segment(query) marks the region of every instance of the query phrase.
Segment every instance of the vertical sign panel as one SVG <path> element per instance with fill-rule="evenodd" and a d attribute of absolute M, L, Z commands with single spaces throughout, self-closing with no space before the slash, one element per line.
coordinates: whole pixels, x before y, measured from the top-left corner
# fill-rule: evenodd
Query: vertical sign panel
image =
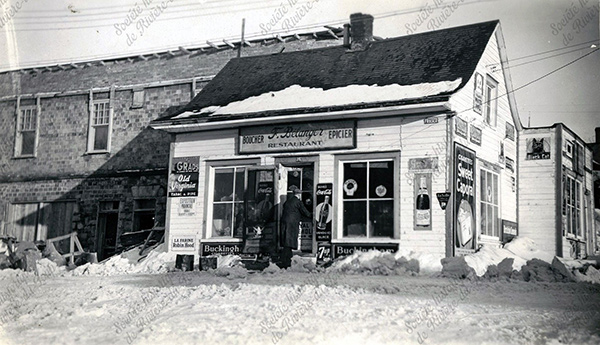
<path fill-rule="evenodd" d="M 432 202 L 431 183 L 432 177 L 431 173 L 419 173 L 414 175 L 414 198 L 415 202 L 414 211 L 414 230 L 432 230 L 431 215 L 431 200 Z"/>
<path fill-rule="evenodd" d="M 321 183 L 316 185 L 316 201 L 315 214 L 316 230 L 317 252 L 317 263 L 323 263 L 331 259 L 332 220 L 333 212 L 332 187 L 332 183 Z"/>
<path fill-rule="evenodd" d="M 476 189 L 475 178 L 475 152 L 466 148 L 459 144 L 455 144 L 455 151 L 454 162 L 455 166 L 454 193 L 454 227 L 455 255 L 463 255 L 469 253 L 474 252 L 475 248 L 476 226 L 476 216 L 475 193 Z"/>
<path fill-rule="evenodd" d="M 199 157 L 179 157 L 177 158 L 173 158 L 171 170 L 169 175 L 168 194 L 169 197 L 183 197 L 198 196 L 199 166 Z"/>

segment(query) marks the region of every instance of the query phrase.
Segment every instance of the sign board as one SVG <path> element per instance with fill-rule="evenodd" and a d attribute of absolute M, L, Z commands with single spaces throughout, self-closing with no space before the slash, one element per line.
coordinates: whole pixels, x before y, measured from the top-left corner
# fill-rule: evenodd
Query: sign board
<path fill-rule="evenodd" d="M 458 117 L 454 117 L 455 121 L 455 131 L 457 135 L 462 137 L 467 140 L 468 130 L 468 123 L 464 120 Z"/>
<path fill-rule="evenodd" d="M 436 196 L 439 202 L 441 209 L 444 210 L 446 209 L 448 202 L 450 198 L 451 194 L 450 192 L 443 192 L 441 193 L 436 193 Z"/>
<path fill-rule="evenodd" d="M 505 243 L 511 241 L 514 237 L 518 236 L 518 224 L 515 222 L 510 221 L 502 219 L 502 242 Z"/>
<path fill-rule="evenodd" d="M 398 250 L 399 245 L 396 243 L 369 244 L 365 243 L 359 244 L 333 244 L 333 253 L 334 259 L 340 257 L 354 254 L 356 252 L 366 252 L 370 250 L 378 250 L 383 252 L 387 252 L 394 253 Z"/>
<path fill-rule="evenodd" d="M 187 235 L 183 236 L 172 236 L 170 242 L 171 251 L 176 253 L 187 254 L 193 254 L 197 253 L 197 245 L 196 247 L 197 241 L 195 235 Z"/>
<path fill-rule="evenodd" d="M 471 130 L 470 141 L 475 144 L 481 146 L 482 138 L 482 130 L 479 128 L 475 126 L 471 125 Z"/>
<path fill-rule="evenodd" d="M 454 230 L 455 252 L 456 255 L 461 255 L 475 251 L 476 229 L 476 207 L 475 203 L 476 183 L 476 157 L 475 152 L 459 144 L 455 144 L 454 167 L 454 203 L 455 201 L 453 225 Z"/>
<path fill-rule="evenodd" d="M 254 153 L 308 151 L 349 148 L 356 148 L 356 125 L 354 121 L 336 121 L 334 122 L 323 122 L 275 125 L 255 127 L 248 127 L 240 128 L 239 133 L 239 153 L 245 154 Z"/>
<path fill-rule="evenodd" d="M 549 136 L 544 138 L 528 138 L 526 141 L 526 160 L 535 160 L 550 159 L 551 154 L 550 141 Z"/>
<path fill-rule="evenodd" d="M 199 166 L 199 157 L 179 157 L 173 158 L 169 176 L 168 191 L 168 197 L 181 197 L 198 196 Z"/>
<path fill-rule="evenodd" d="M 410 158 L 408 164 L 409 162 L 408 167 L 409 171 L 414 171 L 431 170 L 438 169 L 438 157 L 423 157 L 421 158 Z"/>
<path fill-rule="evenodd" d="M 515 141 L 515 128 L 511 123 L 507 122 L 506 123 L 505 134 L 505 138 L 507 138 L 510 140 Z"/>
<path fill-rule="evenodd" d="M 480 73 L 475 73 L 474 86 L 474 94 L 473 98 L 474 102 L 473 105 L 473 109 L 476 113 L 481 114 L 482 114 L 483 97 L 483 86 L 484 82 L 483 77 Z"/>
<path fill-rule="evenodd" d="M 201 256 L 218 255 L 239 255 L 241 252 L 242 246 L 241 248 L 241 243 L 201 243 Z"/>
<path fill-rule="evenodd" d="M 432 195 L 431 191 L 432 185 L 432 173 L 418 173 L 414 175 L 413 190 L 414 188 L 414 230 L 432 230 L 432 219 L 431 214 L 432 206 L 431 208 Z"/>
<path fill-rule="evenodd" d="M 190 198 L 181 198 L 177 201 L 179 201 L 178 210 L 178 215 L 183 217 L 188 216 L 195 216 L 196 214 L 196 198 L 192 197 Z"/>
<path fill-rule="evenodd" d="M 333 183 L 319 183 L 316 187 L 315 226 L 317 246 L 317 264 L 322 264 L 331 260 L 332 258 L 331 246 L 332 232 L 333 204 L 332 192 L 333 188 Z"/>
<path fill-rule="evenodd" d="M 437 124 L 439 120 L 438 119 L 437 117 L 431 117 L 429 118 L 425 118 L 424 120 L 424 124 Z"/>

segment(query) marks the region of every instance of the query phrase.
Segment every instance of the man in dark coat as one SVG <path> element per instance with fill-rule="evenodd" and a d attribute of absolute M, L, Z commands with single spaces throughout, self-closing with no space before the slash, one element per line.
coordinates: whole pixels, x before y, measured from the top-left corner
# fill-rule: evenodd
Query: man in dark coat
<path fill-rule="evenodd" d="M 298 244 L 299 226 L 303 216 L 310 219 L 311 215 L 301 200 L 302 191 L 293 185 L 290 189 L 293 195 L 287 199 L 283 206 L 281 221 L 281 244 L 283 248 L 281 256 L 281 268 L 289 268 L 291 265 L 292 249 L 298 249 Z"/>

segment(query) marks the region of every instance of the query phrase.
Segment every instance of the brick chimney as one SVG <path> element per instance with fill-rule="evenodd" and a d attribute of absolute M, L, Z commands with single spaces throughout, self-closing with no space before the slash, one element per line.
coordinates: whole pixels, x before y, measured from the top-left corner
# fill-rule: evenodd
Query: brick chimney
<path fill-rule="evenodd" d="M 367 48 L 369 43 L 373 41 L 373 23 L 374 19 L 372 15 L 360 13 L 355 13 L 350 15 L 351 36 L 352 40 L 351 45 L 351 50 L 363 50 Z"/>

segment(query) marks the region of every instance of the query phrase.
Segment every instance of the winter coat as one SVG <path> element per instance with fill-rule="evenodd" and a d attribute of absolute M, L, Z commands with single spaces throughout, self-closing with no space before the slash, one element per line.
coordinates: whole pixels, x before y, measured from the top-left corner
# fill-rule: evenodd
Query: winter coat
<path fill-rule="evenodd" d="M 281 245 L 284 247 L 290 247 L 294 249 L 298 249 L 299 224 L 303 216 L 307 218 L 311 217 L 310 213 L 306 208 L 301 200 L 294 196 L 292 196 L 287 198 L 287 199 L 283 206 L 281 221 Z"/>

